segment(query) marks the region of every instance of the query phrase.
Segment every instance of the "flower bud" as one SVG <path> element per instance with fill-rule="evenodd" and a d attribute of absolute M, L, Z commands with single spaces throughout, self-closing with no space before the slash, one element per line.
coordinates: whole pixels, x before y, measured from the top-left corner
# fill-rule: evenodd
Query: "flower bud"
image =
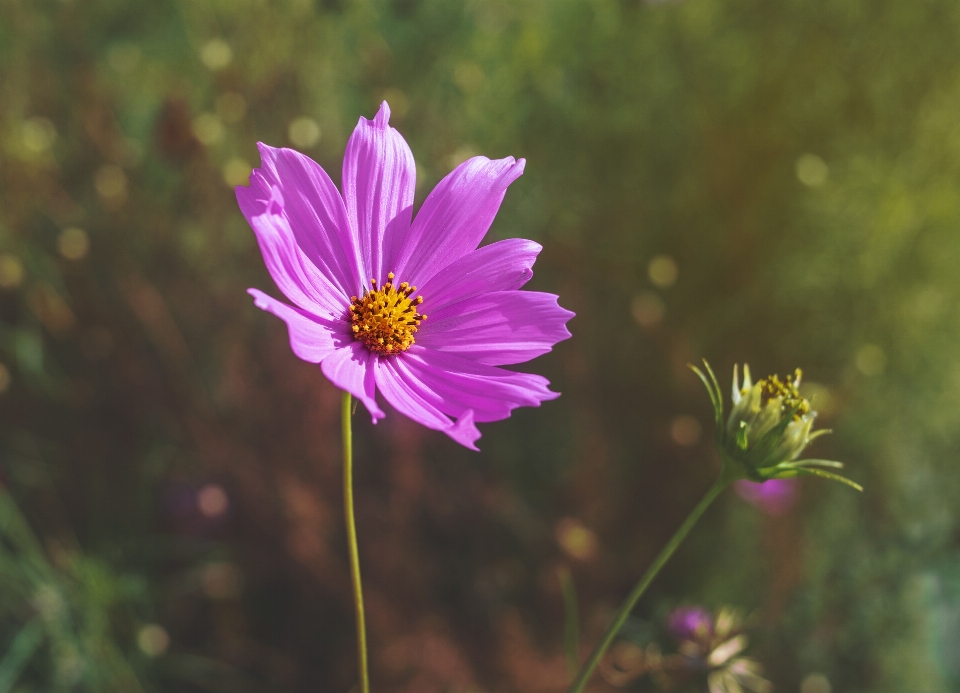
<path fill-rule="evenodd" d="M 744 365 L 744 380 L 741 388 L 738 369 L 734 367 L 732 393 L 733 408 L 725 423 L 723 399 L 717 379 L 708 363 L 704 361 L 706 373 L 696 367 L 690 366 L 706 386 L 714 408 L 716 428 L 715 443 L 722 460 L 725 474 L 731 479 L 746 478 L 757 482 L 808 475 L 826 477 L 862 490 L 858 484 L 822 468 L 842 468 L 842 463 L 829 460 L 813 459 L 797 459 L 811 441 L 831 431 L 824 429 L 812 430 L 816 414 L 809 401 L 800 395 L 799 388 L 802 373 L 798 367 L 792 376 L 781 379 L 774 374 L 753 383 L 748 366 Z"/>

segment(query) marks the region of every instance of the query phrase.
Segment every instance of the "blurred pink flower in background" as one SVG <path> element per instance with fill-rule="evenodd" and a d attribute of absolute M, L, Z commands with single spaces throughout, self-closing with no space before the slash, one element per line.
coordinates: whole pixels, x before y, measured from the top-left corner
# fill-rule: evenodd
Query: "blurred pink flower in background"
<path fill-rule="evenodd" d="M 714 634 L 714 622 L 712 614 L 703 607 L 695 606 L 682 606 L 673 610 L 668 618 L 668 631 L 679 640 L 709 639 Z"/>
<path fill-rule="evenodd" d="M 759 483 L 743 479 L 734 483 L 735 489 L 740 497 L 758 508 L 767 515 L 776 516 L 784 515 L 794 507 L 798 499 L 799 491 L 799 480 L 794 478 L 774 479 Z"/>

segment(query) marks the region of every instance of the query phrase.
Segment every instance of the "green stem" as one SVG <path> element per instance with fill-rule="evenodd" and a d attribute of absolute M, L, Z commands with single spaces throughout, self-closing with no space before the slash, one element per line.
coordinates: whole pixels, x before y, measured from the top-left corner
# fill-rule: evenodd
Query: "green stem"
<path fill-rule="evenodd" d="M 361 693 L 370 693 L 364 609 L 354 509 L 352 482 L 352 461 L 351 394 L 345 391 L 342 400 L 342 426 L 344 469 L 344 502 L 349 555 L 357 625 L 358 662 Z"/>
<path fill-rule="evenodd" d="M 633 589 L 616 614 L 613 621 L 604 634 L 568 691 L 568 693 L 581 693 L 601 659 L 612 643 L 634 607 L 649 585 L 673 554 L 705 511 L 732 479 L 724 472 L 718 479 L 677 530 Z"/>

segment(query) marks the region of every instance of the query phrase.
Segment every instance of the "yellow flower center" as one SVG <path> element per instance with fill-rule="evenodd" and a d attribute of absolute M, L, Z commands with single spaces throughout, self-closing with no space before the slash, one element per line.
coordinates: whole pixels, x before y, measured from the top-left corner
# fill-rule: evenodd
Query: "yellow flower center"
<path fill-rule="evenodd" d="M 801 369 L 797 368 L 794 373 L 794 377 L 785 376 L 784 381 L 780 380 L 777 375 L 772 375 L 757 381 L 761 388 L 761 395 L 764 402 L 781 396 L 784 411 L 790 411 L 797 407 L 793 418 L 798 419 L 810 412 L 810 404 L 805 398 L 801 396 L 798 390 L 802 375 Z"/>
<path fill-rule="evenodd" d="M 371 287 L 362 297 L 352 296 L 349 314 L 353 336 L 366 345 L 368 349 L 379 354 L 395 354 L 406 350 L 415 342 L 414 337 L 422 320 L 426 319 L 428 315 L 418 313 L 417 308 L 423 301 L 423 297 L 409 298 L 418 288 L 405 282 L 394 287 L 394 272 L 389 272 L 388 282 L 378 289 L 376 279 L 370 279 Z"/>

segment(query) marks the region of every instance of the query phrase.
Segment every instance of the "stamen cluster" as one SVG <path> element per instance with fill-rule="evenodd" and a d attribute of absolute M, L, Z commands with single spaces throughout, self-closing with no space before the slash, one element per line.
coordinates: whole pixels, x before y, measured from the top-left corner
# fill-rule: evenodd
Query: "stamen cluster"
<path fill-rule="evenodd" d="M 798 390 L 802 375 L 801 369 L 796 368 L 792 379 L 786 375 L 783 382 L 775 374 L 759 380 L 757 384 L 761 387 L 762 402 L 766 402 L 776 398 L 781 398 L 783 409 L 786 413 L 795 409 L 793 420 L 798 420 L 810 412 L 810 404 L 805 398 L 801 396 Z"/>
<path fill-rule="evenodd" d="M 370 279 L 371 287 L 362 297 L 352 296 L 349 311 L 352 332 L 355 338 L 365 344 L 373 352 L 386 355 L 398 353 L 407 350 L 415 341 L 414 336 L 422 320 L 426 319 L 427 315 L 418 313 L 416 308 L 424 302 L 422 296 L 410 297 L 418 288 L 405 282 L 394 287 L 394 272 L 389 272 L 387 283 L 378 289 L 376 278 Z"/>

